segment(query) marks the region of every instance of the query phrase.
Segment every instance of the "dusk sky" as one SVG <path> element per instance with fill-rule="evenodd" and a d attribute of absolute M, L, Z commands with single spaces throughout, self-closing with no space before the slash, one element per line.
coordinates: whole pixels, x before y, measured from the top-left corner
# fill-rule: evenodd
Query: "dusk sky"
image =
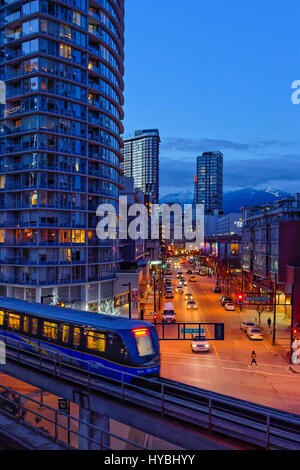
<path fill-rule="evenodd" d="M 292 82 L 300 79 L 299 17 L 300 9 L 299 1 L 265 0 L 216 0 L 212 2 L 197 0 L 126 0 L 125 89 L 125 137 L 132 135 L 135 129 L 158 128 L 162 137 L 160 164 L 161 195 L 181 191 L 192 190 L 197 155 L 208 150 L 221 150 L 224 154 L 224 191 L 247 187 L 265 188 L 269 186 L 289 192 L 300 191 L 300 105 L 291 104 Z"/>

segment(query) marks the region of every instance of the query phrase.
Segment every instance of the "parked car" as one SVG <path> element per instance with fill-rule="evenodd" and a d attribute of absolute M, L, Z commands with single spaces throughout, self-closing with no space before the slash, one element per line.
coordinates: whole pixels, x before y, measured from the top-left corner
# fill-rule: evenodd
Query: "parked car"
<path fill-rule="evenodd" d="M 187 309 L 197 309 L 197 306 L 194 300 L 189 300 L 187 303 Z"/>
<path fill-rule="evenodd" d="M 260 328 L 254 327 L 256 328 L 248 328 L 246 331 L 246 333 L 249 339 L 252 340 L 263 340 L 262 332 Z"/>
<path fill-rule="evenodd" d="M 216 293 L 221 293 L 221 289 L 220 286 L 216 286 L 213 288 L 213 292 Z"/>
<path fill-rule="evenodd" d="M 209 350 L 209 344 L 206 339 L 205 335 L 198 335 L 194 334 L 192 339 L 191 346 L 192 352 L 208 352 Z"/>
<path fill-rule="evenodd" d="M 191 282 L 196 282 L 196 276 L 194 275 L 190 275 L 189 280 Z"/>
<path fill-rule="evenodd" d="M 247 329 L 251 328 L 255 328 L 256 326 L 254 322 L 249 321 L 245 321 L 240 324 L 240 329 L 245 332 L 247 331 Z"/>
<path fill-rule="evenodd" d="M 229 297 L 225 296 L 222 301 L 221 303 L 223 306 L 227 303 L 233 303 L 233 301 L 231 297 Z"/>
<path fill-rule="evenodd" d="M 235 311 L 235 307 L 233 303 L 231 302 L 226 302 L 224 305 L 225 310 L 230 311 Z"/>

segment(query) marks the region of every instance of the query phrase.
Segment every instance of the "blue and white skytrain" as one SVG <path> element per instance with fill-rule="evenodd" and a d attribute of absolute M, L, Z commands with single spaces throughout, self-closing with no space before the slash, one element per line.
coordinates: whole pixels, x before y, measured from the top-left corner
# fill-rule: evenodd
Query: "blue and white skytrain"
<path fill-rule="evenodd" d="M 45 357 L 52 351 L 63 354 L 69 362 L 81 367 L 113 379 L 120 380 L 123 372 L 123 380 L 130 383 L 137 376 L 159 377 L 160 367 L 159 342 L 155 328 L 152 324 L 146 322 L 70 309 L 27 302 L 5 297 L 0 297 L 0 338 L 5 335 L 7 346 L 15 340 L 19 341 L 22 349 L 42 352 Z"/>

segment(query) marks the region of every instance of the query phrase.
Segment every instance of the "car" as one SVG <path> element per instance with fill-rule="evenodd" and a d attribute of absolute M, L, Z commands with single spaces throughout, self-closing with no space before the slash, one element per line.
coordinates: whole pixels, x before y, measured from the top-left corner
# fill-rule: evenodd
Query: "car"
<path fill-rule="evenodd" d="M 188 274 L 192 274 L 193 273 L 192 270 L 188 270 L 187 273 Z"/>
<path fill-rule="evenodd" d="M 205 335 L 198 335 L 194 334 L 192 339 L 191 346 L 192 352 L 209 352 L 209 344 L 206 339 Z"/>
<path fill-rule="evenodd" d="M 174 288 L 170 285 L 166 285 L 165 288 L 165 292 L 168 291 L 172 291 L 173 289 Z"/>
<path fill-rule="evenodd" d="M 189 280 L 191 282 L 196 282 L 196 276 L 194 275 L 190 275 Z"/>
<path fill-rule="evenodd" d="M 173 291 L 165 291 L 164 297 L 167 299 L 174 298 L 174 294 Z"/>
<path fill-rule="evenodd" d="M 183 287 L 180 285 L 179 284 L 176 288 L 176 292 L 182 294 L 183 294 Z"/>
<path fill-rule="evenodd" d="M 179 280 L 178 284 L 184 286 L 188 285 L 187 284 L 185 280 L 183 279 L 185 278 L 183 278 Z"/>
<path fill-rule="evenodd" d="M 263 340 L 262 332 L 260 328 L 254 327 L 256 328 L 248 328 L 246 331 L 246 333 L 249 339 L 252 340 Z"/>
<path fill-rule="evenodd" d="M 223 299 L 223 300 L 221 303 L 223 307 L 226 303 L 233 303 L 233 301 L 231 297 L 229 297 L 225 296 Z"/>
<path fill-rule="evenodd" d="M 206 273 L 202 271 L 199 271 L 199 275 L 202 276 L 206 276 Z"/>
<path fill-rule="evenodd" d="M 189 300 L 187 303 L 187 309 L 197 309 L 197 306 L 194 300 Z"/>
<path fill-rule="evenodd" d="M 249 321 L 245 321 L 240 324 L 240 329 L 245 332 L 247 331 L 247 329 L 251 328 L 255 328 L 256 326 L 254 322 Z"/>
<path fill-rule="evenodd" d="M 216 286 L 213 288 L 213 292 L 216 293 L 221 293 L 221 289 L 220 286 Z"/>
<path fill-rule="evenodd" d="M 166 273 L 169 277 L 170 276 L 172 275 L 172 270 L 167 270 Z"/>
<path fill-rule="evenodd" d="M 186 293 L 185 296 L 185 300 L 189 301 L 187 300 L 193 300 L 193 295 L 190 293 Z"/>
<path fill-rule="evenodd" d="M 170 278 L 166 278 L 165 280 L 165 284 L 171 285 L 172 283 L 171 279 Z"/>
<path fill-rule="evenodd" d="M 226 302 L 224 305 L 225 310 L 230 311 L 235 311 L 235 307 L 233 303 L 231 302 Z"/>

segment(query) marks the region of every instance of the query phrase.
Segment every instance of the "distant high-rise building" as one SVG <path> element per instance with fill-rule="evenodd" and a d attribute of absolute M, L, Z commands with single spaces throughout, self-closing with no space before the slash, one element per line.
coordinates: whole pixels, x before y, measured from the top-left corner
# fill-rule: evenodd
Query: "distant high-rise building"
<path fill-rule="evenodd" d="M 99 240 L 95 233 L 99 219 L 96 215 L 97 207 L 103 203 L 112 203 L 117 209 L 120 184 L 120 165 L 123 128 L 124 20 L 124 0 L 95 0 L 37 1 L 0 0 L 1 15 L 0 64 L 0 294 L 21 299 L 49 303 L 64 303 L 71 306 L 97 311 L 101 300 L 111 299 L 120 259 L 117 243 L 113 240 Z"/>
<path fill-rule="evenodd" d="M 196 194 L 196 202 L 199 204 L 204 204 L 206 214 L 211 214 L 217 211 L 223 211 L 223 154 L 219 151 L 214 152 L 205 152 L 200 156 L 197 157 L 197 169 Z"/>
<path fill-rule="evenodd" d="M 160 140 L 159 131 L 156 129 L 149 129 L 147 130 L 136 130 L 133 138 L 125 139 L 123 151 L 124 160 L 122 166 L 125 176 L 134 178 L 134 187 L 150 197 L 150 202 L 155 203 L 159 203 L 159 148 Z"/>

